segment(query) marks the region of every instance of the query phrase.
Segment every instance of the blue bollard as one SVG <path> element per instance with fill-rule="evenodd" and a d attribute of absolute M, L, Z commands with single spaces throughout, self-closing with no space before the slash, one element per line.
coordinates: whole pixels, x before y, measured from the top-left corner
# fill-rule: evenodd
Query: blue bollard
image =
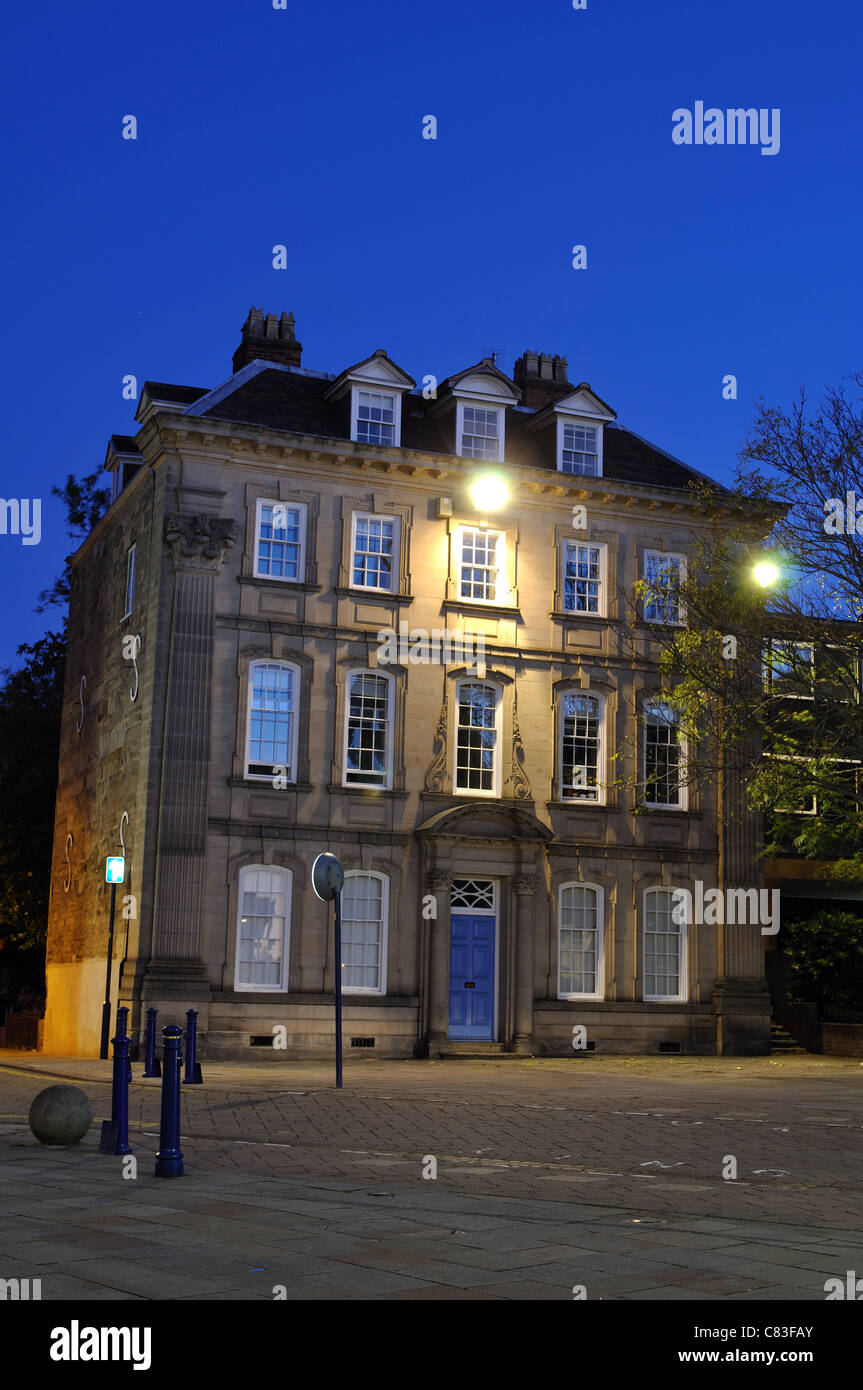
<path fill-rule="evenodd" d="M 156 1054 L 156 1021 L 158 1012 L 156 1008 L 150 1007 L 147 1011 L 147 1017 L 145 1051 L 145 1064 L 143 1078 L 153 1078 L 161 1076 L 161 1068 L 159 1060 Z"/>
<path fill-rule="evenodd" d="M 187 1039 L 185 1075 L 183 1084 L 202 1084 L 201 1066 L 196 1059 L 196 1044 L 197 1010 L 189 1009 L 186 1014 L 187 1022 L 186 1035 Z"/>
<path fill-rule="evenodd" d="M 111 1121 L 103 1121 L 99 1149 L 100 1153 L 113 1154 L 123 1154 L 132 1152 L 128 1139 L 128 1088 L 131 1078 L 131 1069 L 129 1061 L 130 1040 L 127 1034 L 128 1007 L 122 1006 L 117 1009 L 117 1033 L 113 1039 L 112 1100 Z"/>
<path fill-rule="evenodd" d="M 176 1025 L 167 1025 L 162 1031 L 164 1054 L 162 1082 L 160 1144 L 155 1161 L 155 1176 L 179 1176 L 183 1174 L 183 1156 L 179 1146 L 180 1134 L 180 1078 L 182 1029 Z"/>
<path fill-rule="evenodd" d="M 129 1104 L 129 1085 L 131 1078 L 131 1069 L 129 1061 L 130 1039 L 126 1033 L 126 1020 L 128 1008 L 118 1009 L 118 1033 L 112 1040 L 114 1048 L 114 1067 L 116 1082 L 116 1113 L 111 1117 L 116 1126 L 116 1133 L 113 1151 L 115 1155 L 127 1154 L 132 1152 L 128 1134 Z"/>

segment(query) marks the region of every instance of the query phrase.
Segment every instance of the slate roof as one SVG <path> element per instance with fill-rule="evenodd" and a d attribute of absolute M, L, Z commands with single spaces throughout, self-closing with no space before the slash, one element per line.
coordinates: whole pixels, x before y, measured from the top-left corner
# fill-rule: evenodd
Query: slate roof
<path fill-rule="evenodd" d="M 335 376 L 323 373 L 297 372 L 283 367 L 263 369 L 203 412 L 203 416 L 260 426 L 279 431 L 350 440 L 349 395 L 335 401 L 323 399 Z M 683 490 L 703 475 L 616 423 L 607 423 L 604 430 L 603 476 L 613 480 Z M 423 452 L 452 456 L 454 451 L 452 415 L 435 412 L 436 401 L 424 399 L 420 391 L 403 394 L 401 446 Z M 540 412 L 519 408 L 506 411 L 506 463 L 556 471 L 556 438 L 554 428 L 530 430 L 527 423 Z M 191 405 L 207 393 L 203 389 L 147 382 L 147 391 L 158 400 L 176 400 L 178 404 Z"/>

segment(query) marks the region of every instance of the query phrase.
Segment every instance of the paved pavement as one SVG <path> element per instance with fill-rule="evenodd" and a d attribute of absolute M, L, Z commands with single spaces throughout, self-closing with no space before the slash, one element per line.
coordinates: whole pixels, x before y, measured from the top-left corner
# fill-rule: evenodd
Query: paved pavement
<path fill-rule="evenodd" d="M 53 1151 L 37 1145 L 25 1120 L 35 1092 L 61 1078 L 80 1084 L 93 1101 L 97 1121 L 110 1113 L 110 1064 L 4 1051 L 0 1055 L 0 1278 L 42 1278 L 42 1299 L 274 1299 L 396 1299 L 571 1300 L 577 1287 L 591 1300 L 825 1300 L 824 1281 L 863 1269 L 863 1064 L 851 1059 L 804 1057 L 773 1059 L 668 1058 L 415 1062 L 354 1061 L 345 1068 L 345 1090 L 335 1092 L 331 1066 L 287 1061 L 204 1065 L 205 1085 L 182 1088 L 184 1178 L 155 1179 L 152 1158 L 158 1144 L 159 1082 L 142 1080 L 136 1063 L 130 1098 L 130 1131 L 136 1162 L 98 1155 L 98 1123 L 78 1147 Z"/>

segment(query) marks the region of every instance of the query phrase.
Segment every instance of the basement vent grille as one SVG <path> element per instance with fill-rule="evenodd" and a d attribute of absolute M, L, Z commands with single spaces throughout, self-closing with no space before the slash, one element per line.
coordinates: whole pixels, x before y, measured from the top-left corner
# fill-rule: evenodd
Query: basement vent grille
<path fill-rule="evenodd" d="M 679 1054 L 681 1051 L 681 1044 L 678 1042 L 661 1042 L 659 1045 L 659 1053 L 666 1053 Z"/>
<path fill-rule="evenodd" d="M 268 1047 L 272 1048 L 275 1035 L 271 1034 L 255 1035 L 250 1035 L 249 1044 L 252 1047 Z"/>
<path fill-rule="evenodd" d="M 373 1048 L 375 1045 L 375 1038 L 363 1037 L 353 1037 L 351 1040 L 351 1048 Z"/>

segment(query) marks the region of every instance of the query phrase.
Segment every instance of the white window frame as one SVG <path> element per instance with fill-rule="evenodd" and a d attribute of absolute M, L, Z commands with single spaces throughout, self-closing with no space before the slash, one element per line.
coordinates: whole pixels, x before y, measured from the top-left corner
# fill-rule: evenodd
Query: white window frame
<path fill-rule="evenodd" d="M 457 400 L 456 438 L 456 454 L 460 457 L 468 458 L 476 464 L 504 462 L 505 440 L 505 408 L 483 400 Z M 466 408 L 473 410 L 483 410 L 496 414 L 498 432 L 496 456 L 492 458 L 478 457 L 466 454 L 464 450 L 465 423 L 464 414 Z"/>
<path fill-rule="evenodd" d="M 251 728 L 253 709 L 254 672 L 261 667 L 273 667 L 289 670 L 292 674 L 292 697 L 290 747 L 289 749 L 290 759 L 285 780 L 290 783 L 296 782 L 297 776 L 298 734 L 302 693 L 301 670 L 295 663 L 267 658 L 260 658 L 250 663 L 248 672 L 247 690 L 246 731 L 244 763 L 244 779 L 272 784 L 275 774 L 255 773 L 250 771 Z M 280 766 L 277 762 L 272 766 Z"/>
<path fill-rule="evenodd" d="M 236 992 L 264 994 L 289 992 L 290 951 L 293 880 L 292 870 L 271 864 L 243 865 L 238 876 L 238 893 L 235 946 L 234 988 Z M 285 911 L 283 920 L 281 984 L 277 985 L 246 983 L 240 981 L 240 928 L 243 910 L 244 881 L 246 874 L 264 872 L 283 875 Z"/>
<path fill-rule="evenodd" d="M 642 749 L 641 770 L 642 784 L 644 791 L 644 805 L 651 809 L 684 811 L 688 810 L 688 789 L 686 782 L 687 744 L 681 732 L 679 716 L 675 715 L 675 726 L 677 730 L 678 762 L 678 802 L 661 802 L 649 800 L 648 795 L 649 788 L 647 762 L 647 726 L 648 716 L 660 705 L 673 711 L 673 706 L 658 697 L 645 701 L 642 710 Z"/>
<path fill-rule="evenodd" d="M 582 617 L 593 620 L 607 617 L 607 552 L 608 548 L 606 543 L 567 537 L 563 542 L 561 562 L 560 599 L 562 607 L 561 611 L 575 618 Z M 586 609 L 566 608 L 567 559 L 570 551 L 580 547 L 594 549 L 599 552 L 599 576 L 598 609 L 595 613 Z"/>
<path fill-rule="evenodd" d="M 559 886 L 557 898 L 557 957 L 558 963 L 557 986 L 557 998 L 564 1000 L 603 1000 L 605 996 L 605 898 L 603 886 L 591 882 L 569 881 Z M 563 894 L 566 890 L 574 888 L 582 889 L 594 892 L 596 909 L 595 974 L 595 988 L 593 992 L 564 992 L 562 988 L 562 933 L 564 929 L 562 917 Z"/>
<path fill-rule="evenodd" d="M 388 942 L 389 926 L 390 880 L 386 874 L 370 870 L 346 870 L 345 875 L 345 885 L 349 879 L 366 878 L 373 878 L 381 881 L 381 934 L 379 946 L 378 976 L 379 984 L 377 988 L 343 984 L 342 989 L 344 994 L 381 996 L 385 996 L 387 991 Z M 342 944 L 344 950 L 344 926 Z"/>
<path fill-rule="evenodd" d="M 672 925 L 676 927 L 679 942 L 678 963 L 678 993 L 674 995 L 656 995 L 646 993 L 647 967 L 647 903 L 649 895 L 653 893 L 667 893 L 672 914 L 675 906 L 673 895 L 674 890 L 659 886 L 655 886 L 644 891 L 642 899 L 642 922 L 641 926 L 643 1002 L 670 1003 L 687 1002 L 689 997 L 688 982 L 688 927 L 685 922 L 675 923 L 672 915 L 671 919 Z"/>
<path fill-rule="evenodd" d="M 136 575 L 136 542 L 127 548 L 127 565 L 123 620 L 131 616 L 134 608 L 134 598 Z"/>
<path fill-rule="evenodd" d="M 601 478 L 603 474 L 603 423 L 588 417 L 581 417 L 558 413 L 557 418 L 556 445 L 556 469 L 573 477 Z M 579 472 L 564 468 L 563 454 L 564 450 L 565 426 L 596 429 L 596 448 L 597 470 L 595 474 Z"/>
<path fill-rule="evenodd" d="M 276 583 L 293 584 L 301 584 L 305 582 L 307 537 L 308 507 L 306 503 L 287 499 L 265 498 L 257 498 L 256 508 L 253 574 L 255 578 L 269 580 Z M 298 511 L 300 519 L 300 530 L 298 568 L 297 578 L 268 574 L 263 574 L 259 571 L 262 516 L 263 506 L 274 508 L 279 507 Z"/>
<path fill-rule="evenodd" d="M 570 690 L 563 693 L 559 698 L 558 768 L 560 799 L 572 805 L 604 805 L 606 800 L 605 770 L 606 748 L 606 721 L 607 701 L 605 697 L 592 690 Z M 566 793 L 590 792 L 592 788 L 566 788 L 563 779 L 564 760 L 563 755 L 564 736 L 565 704 L 567 698 L 580 696 L 598 701 L 597 784 L 593 789 L 594 795 L 579 795 Z"/>
<path fill-rule="evenodd" d="M 352 513 L 349 565 L 349 573 L 350 587 L 362 592 L 397 594 L 399 590 L 400 556 L 400 520 L 398 516 L 361 511 Z M 357 540 L 357 525 L 360 520 L 368 521 L 389 522 L 393 524 L 393 536 L 391 562 L 391 582 L 389 587 L 375 586 L 368 584 L 357 584 L 354 571 Z"/>
<path fill-rule="evenodd" d="M 362 667 L 353 667 L 345 673 L 345 684 L 342 750 L 343 754 L 342 773 L 342 785 L 347 788 L 352 788 L 374 792 L 392 789 L 394 761 L 395 680 L 392 675 L 381 670 Z M 362 676 L 383 679 L 387 686 L 387 705 L 386 754 L 385 777 L 383 783 L 349 779 L 348 755 L 349 747 L 351 688 L 354 677 Z"/>
<path fill-rule="evenodd" d="M 764 641 L 762 655 L 762 672 L 764 692 L 777 699 L 815 700 L 815 681 L 816 677 L 814 644 L 810 642 L 799 642 L 792 639 L 787 640 L 770 636 Z M 806 649 L 809 653 L 809 670 L 812 686 L 810 692 L 800 692 L 786 691 L 776 685 L 773 666 L 770 659 L 774 651 L 782 648 L 793 648 L 798 652 Z"/>
<path fill-rule="evenodd" d="M 492 798 L 499 798 L 501 794 L 502 770 L 502 720 L 503 694 L 501 686 L 491 680 L 469 677 L 456 682 L 455 689 L 453 773 L 453 795 L 462 796 Z M 491 689 L 495 695 L 494 726 L 495 736 L 492 784 L 492 789 L 481 789 L 458 786 L 459 758 L 459 715 L 461 690 L 468 686 L 480 686 Z"/>
<path fill-rule="evenodd" d="M 685 584 L 686 578 L 686 554 L 674 552 L 666 552 L 653 549 L 645 549 L 643 559 L 643 582 L 649 585 L 648 570 L 649 559 L 656 558 L 659 562 L 661 567 L 663 561 L 678 561 L 679 585 Z M 662 626 L 677 626 L 682 627 L 686 625 L 686 611 L 682 599 L 678 597 L 677 602 L 677 619 L 671 622 L 659 617 L 650 618 L 649 611 L 651 604 L 662 600 L 644 596 L 644 618 L 645 622 Z"/>
<path fill-rule="evenodd" d="M 370 448 L 380 448 L 401 447 L 401 412 L 402 392 L 388 385 L 368 382 L 364 384 L 356 383 L 351 385 L 351 406 L 350 439 Z M 360 393 L 368 395 L 379 395 L 392 397 L 394 401 L 393 422 L 393 442 L 389 443 L 362 440 L 358 440 Z"/>
<path fill-rule="evenodd" d="M 457 526 L 455 534 L 455 549 L 456 599 L 458 603 L 482 605 L 492 607 L 506 606 L 509 600 L 510 591 L 507 578 L 506 532 L 493 527 L 464 524 Z M 467 532 L 484 534 L 498 538 L 495 549 L 495 596 L 490 598 L 462 596 L 462 574 L 465 563 L 464 558 L 464 546 L 465 536 Z"/>

